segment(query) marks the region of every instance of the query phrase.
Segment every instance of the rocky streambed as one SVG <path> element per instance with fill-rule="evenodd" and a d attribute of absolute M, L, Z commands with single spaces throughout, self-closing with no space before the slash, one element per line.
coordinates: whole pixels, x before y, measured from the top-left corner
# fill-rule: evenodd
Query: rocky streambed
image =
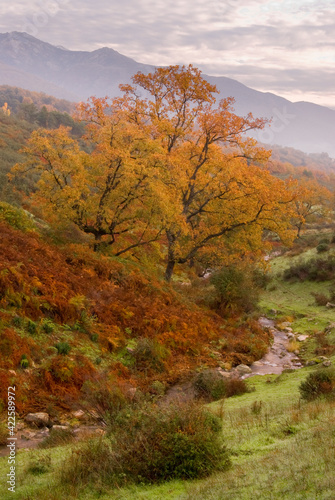
<path fill-rule="evenodd" d="M 287 349 L 290 339 L 295 337 L 290 327 L 286 327 L 285 330 L 278 330 L 275 326 L 274 321 L 264 317 L 261 317 L 259 321 L 264 328 L 269 328 L 273 336 L 273 342 L 267 353 L 259 360 L 253 363 L 250 367 L 251 372 L 245 375 L 248 377 L 255 375 L 280 374 L 285 369 L 297 369 L 302 367 L 302 364 L 296 353 L 287 351 Z M 302 342 L 308 336 L 300 336 Z"/>

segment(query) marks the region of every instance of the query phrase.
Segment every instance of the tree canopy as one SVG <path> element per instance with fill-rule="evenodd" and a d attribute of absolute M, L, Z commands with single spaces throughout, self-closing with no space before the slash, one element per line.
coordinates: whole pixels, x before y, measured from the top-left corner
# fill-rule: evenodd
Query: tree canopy
<path fill-rule="evenodd" d="M 274 232 L 282 238 L 291 238 L 290 224 L 297 195 L 297 183 L 291 180 L 281 180 L 272 176 L 266 167 L 270 152 L 258 146 L 255 140 L 248 137 L 247 132 L 264 127 L 266 120 L 255 118 L 250 114 L 241 118 L 234 113 L 233 97 L 216 101 L 217 88 L 203 79 L 199 70 L 191 66 L 159 68 L 150 74 L 137 73 L 133 78 L 133 85 L 121 85 L 123 95 L 110 101 L 106 98 L 92 98 L 78 107 L 77 119 L 86 123 L 86 136 L 75 140 L 64 126 L 52 131 L 41 129 L 34 132 L 25 150 L 27 161 L 16 166 L 15 172 L 37 171 L 40 175 L 34 199 L 49 211 L 76 224 L 81 230 L 94 236 L 96 249 L 104 240 L 116 256 L 158 242 L 166 252 L 166 279 L 170 280 L 176 263 L 182 264 L 211 255 L 218 261 L 233 255 L 247 254 L 259 250 L 264 246 L 263 237 L 265 230 Z"/>

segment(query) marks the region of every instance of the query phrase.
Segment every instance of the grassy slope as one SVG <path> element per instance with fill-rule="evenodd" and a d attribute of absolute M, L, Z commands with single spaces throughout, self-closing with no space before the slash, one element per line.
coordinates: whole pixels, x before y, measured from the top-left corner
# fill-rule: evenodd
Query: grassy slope
<path fill-rule="evenodd" d="M 335 467 L 334 427 L 335 421 L 335 403 L 323 401 L 306 403 L 300 400 L 298 387 L 310 371 L 316 370 L 314 366 L 278 376 L 254 377 L 247 382 L 255 390 L 245 395 L 227 399 L 223 404 L 217 403 L 210 405 L 214 411 L 221 413 L 224 423 L 224 435 L 227 445 L 232 451 L 232 468 L 226 472 L 217 474 L 199 482 L 176 481 L 159 485 L 134 486 L 116 491 L 90 490 L 75 492 L 64 491 L 58 483 L 58 471 L 64 459 L 73 452 L 70 446 L 51 450 L 23 451 L 18 453 L 18 488 L 16 494 L 9 493 L 0 498 L 24 500 L 35 498 L 53 500 L 57 498 L 77 498 L 88 500 L 99 498 L 103 500 L 111 499 L 130 500 L 177 499 L 181 500 L 224 499 L 248 500 L 252 498 L 261 499 L 334 499 L 335 482 L 333 471 Z M 287 284 L 277 276 L 263 298 L 261 303 L 264 313 L 272 308 L 278 310 L 277 319 L 296 316 L 294 330 L 312 335 L 305 345 L 311 358 L 314 345 L 313 332 L 335 321 L 335 312 L 315 305 L 311 292 L 328 288 L 328 284 L 308 283 Z M 28 472 L 28 466 L 34 460 L 40 460 L 47 455 L 51 457 L 51 467 L 48 473 L 35 476 Z M 273 262 L 272 272 L 275 277 L 290 262 L 292 258 L 282 257 Z M 3 479 L 8 468 L 7 458 L 0 458 L 0 474 Z M 306 255 L 312 257 L 313 250 Z"/>
<path fill-rule="evenodd" d="M 298 388 L 299 384 L 314 367 L 309 367 L 298 371 L 277 376 L 255 377 L 249 380 L 249 384 L 255 388 L 254 392 L 227 400 L 223 403 L 212 403 L 213 411 L 223 414 L 225 439 L 232 452 L 232 468 L 226 472 L 214 475 L 207 479 L 195 482 L 186 482 L 176 481 L 157 486 L 141 486 L 126 488 L 116 491 L 103 491 L 100 497 L 97 491 L 87 490 L 80 493 L 66 493 L 66 498 L 76 498 L 91 500 L 95 498 L 128 500 L 143 499 L 149 500 L 160 499 L 200 500 L 205 499 L 226 499 L 247 500 L 251 498 L 264 499 L 332 499 L 335 486 L 333 472 L 335 465 L 334 433 L 335 413 L 335 403 L 320 401 L 307 403 L 300 401 Z M 59 449 L 18 452 L 18 486 L 16 495 L 10 494 L 1 497 L 24 500 L 35 498 L 53 500 L 64 497 L 65 493 L 57 483 L 57 471 L 62 462 L 71 451 L 69 447 Z M 51 455 L 51 468 L 48 473 L 37 476 L 27 472 L 28 465 L 39 456 L 40 460 L 47 455 Z M 6 458 L 1 458 L 0 463 L 0 473 L 3 478 L 7 468 Z"/>

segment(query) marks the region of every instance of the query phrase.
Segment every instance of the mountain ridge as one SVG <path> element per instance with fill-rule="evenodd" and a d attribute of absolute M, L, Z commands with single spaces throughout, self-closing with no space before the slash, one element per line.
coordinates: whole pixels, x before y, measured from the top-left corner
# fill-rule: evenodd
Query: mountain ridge
<path fill-rule="evenodd" d="M 91 96 L 103 97 L 107 95 L 111 97 L 119 95 L 119 83 L 131 83 L 131 77 L 139 71 L 146 73 L 155 70 L 155 66 L 140 63 L 108 47 L 104 47 L 91 51 L 72 51 L 42 41 L 26 33 L 12 32 L 10 33 L 0 33 L 0 85 L 4 84 L 26 88 L 30 90 L 46 92 L 60 98 L 76 101 L 85 100 Z M 233 79 L 222 76 L 212 76 L 201 74 L 206 80 L 216 85 L 219 91 L 218 99 L 233 96 L 235 100 L 234 108 L 236 113 L 242 115 L 252 112 L 254 116 L 272 119 L 272 124 L 253 136 L 259 141 L 268 144 L 277 144 L 298 149 L 310 153 L 326 153 L 335 158 L 335 110 L 317 104 L 301 101 L 294 103 L 273 93 L 255 90 Z"/>

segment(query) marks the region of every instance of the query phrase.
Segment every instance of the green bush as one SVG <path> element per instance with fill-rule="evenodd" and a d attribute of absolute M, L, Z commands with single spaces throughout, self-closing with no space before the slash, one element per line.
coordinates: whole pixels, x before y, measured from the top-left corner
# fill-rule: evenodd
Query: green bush
<path fill-rule="evenodd" d="M 322 395 L 335 396 L 335 369 L 331 368 L 323 368 L 309 374 L 307 378 L 300 384 L 299 389 L 302 398 L 308 400 L 312 400 L 317 398 Z"/>
<path fill-rule="evenodd" d="M 54 329 L 55 329 L 55 325 L 52 320 L 48 319 L 49 318 L 44 318 L 42 322 L 42 328 L 45 333 L 49 334 L 53 333 Z"/>
<path fill-rule="evenodd" d="M 37 330 L 37 326 L 36 322 L 33 321 L 29 319 L 27 323 L 27 329 L 28 333 L 32 335 L 36 334 Z"/>
<path fill-rule="evenodd" d="M 58 353 L 58 354 L 65 355 L 69 354 L 70 350 L 71 350 L 71 346 L 66 342 L 60 342 L 54 345 L 56 346 L 53 346 L 57 349 Z"/>
<path fill-rule="evenodd" d="M 316 247 L 317 253 L 322 253 L 328 251 L 330 247 L 329 248 L 329 244 L 325 243 L 321 243 Z"/>
<path fill-rule="evenodd" d="M 254 310 L 257 304 L 259 296 L 259 288 L 254 281 L 258 280 L 257 275 L 254 277 L 252 272 L 243 268 L 239 268 L 233 265 L 230 265 L 221 269 L 212 275 L 210 281 L 214 285 L 215 291 L 214 307 L 223 312 L 227 310 L 238 310 L 248 312 L 250 312 Z"/>
<path fill-rule="evenodd" d="M 34 224 L 31 218 L 23 209 L 17 208 L 5 202 L 0 202 L 0 221 L 5 221 L 11 226 L 17 229 L 24 231 L 30 231 L 34 229 Z"/>
<path fill-rule="evenodd" d="M 21 368 L 25 369 L 29 367 L 29 362 L 26 355 L 24 353 L 21 358 L 20 363 Z"/>
<path fill-rule="evenodd" d="M 146 482 L 150 483 L 178 479 L 190 479 L 207 476 L 215 471 L 227 468 L 229 464 L 228 452 L 222 443 L 221 420 L 194 402 L 161 407 L 150 405 L 137 410 L 120 412 L 112 425 L 113 432 L 110 439 L 96 441 L 83 447 L 63 465 L 62 482 L 80 484 L 92 482 L 106 483 L 117 485 L 128 482 Z"/>
<path fill-rule="evenodd" d="M 335 276 L 335 257 L 331 255 L 326 258 L 314 258 L 309 260 L 303 261 L 298 262 L 292 265 L 284 271 L 283 276 L 284 280 L 289 281 L 307 281 L 307 280 L 320 282 L 321 281 L 325 281 L 332 280 Z"/>
<path fill-rule="evenodd" d="M 206 370 L 198 374 L 193 381 L 193 385 L 197 398 L 203 398 L 209 401 L 215 401 L 227 397 L 243 394 L 249 391 L 248 387 L 245 381 L 237 378 L 225 378 L 216 370 L 209 369 L 211 370 Z"/>
<path fill-rule="evenodd" d="M 197 375 L 193 381 L 193 385 L 197 396 L 205 399 L 211 401 L 219 400 L 226 396 L 226 380 L 220 374 L 217 370 L 205 370 Z"/>

